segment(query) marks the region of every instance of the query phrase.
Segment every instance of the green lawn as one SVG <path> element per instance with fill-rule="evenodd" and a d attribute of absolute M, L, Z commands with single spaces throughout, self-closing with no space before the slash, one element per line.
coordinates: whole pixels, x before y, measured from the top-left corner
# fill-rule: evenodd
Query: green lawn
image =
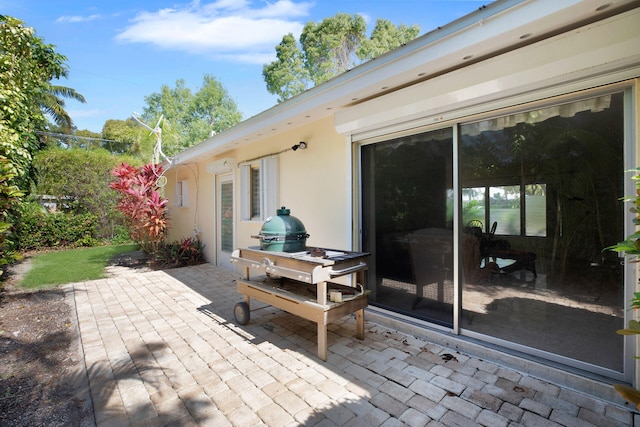
<path fill-rule="evenodd" d="M 32 257 L 32 265 L 20 283 L 21 287 L 32 289 L 55 286 L 66 283 L 97 279 L 105 277 L 105 268 L 112 257 L 118 254 L 137 250 L 140 246 L 131 244 L 132 245 L 104 246 L 56 251 L 47 253 L 37 254 Z"/>

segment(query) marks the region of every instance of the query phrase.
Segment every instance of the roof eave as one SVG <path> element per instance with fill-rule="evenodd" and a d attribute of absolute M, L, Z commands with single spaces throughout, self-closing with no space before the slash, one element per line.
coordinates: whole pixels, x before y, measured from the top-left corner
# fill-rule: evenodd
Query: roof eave
<path fill-rule="evenodd" d="M 638 4 L 633 0 L 572 0 L 560 2 L 556 0 L 497 0 L 489 5 L 427 33 L 404 45 L 356 67 L 292 98 L 276 105 L 178 154 L 173 160 L 173 164 L 186 163 L 206 155 L 215 155 L 243 145 L 253 143 L 268 135 L 274 135 L 279 131 L 303 125 L 301 121 L 294 122 L 294 118 L 320 119 L 331 115 L 337 110 L 381 95 L 486 58 L 536 41 L 572 27 L 600 19 L 606 14 L 611 15 L 622 9 L 629 9 Z M 608 12 L 600 11 L 599 4 L 609 4 Z M 600 16 L 594 14 L 597 10 Z"/>

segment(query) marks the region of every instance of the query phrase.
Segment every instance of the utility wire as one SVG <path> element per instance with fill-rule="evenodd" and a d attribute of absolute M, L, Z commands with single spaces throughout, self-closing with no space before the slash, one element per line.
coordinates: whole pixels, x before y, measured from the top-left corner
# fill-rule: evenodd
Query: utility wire
<path fill-rule="evenodd" d="M 66 138 L 71 138 L 87 140 L 91 140 L 107 142 L 117 142 L 121 143 L 121 141 L 90 137 L 74 135 L 72 134 L 66 134 L 49 132 L 39 131 L 35 131 L 36 134 L 47 136 L 50 136 Z"/>

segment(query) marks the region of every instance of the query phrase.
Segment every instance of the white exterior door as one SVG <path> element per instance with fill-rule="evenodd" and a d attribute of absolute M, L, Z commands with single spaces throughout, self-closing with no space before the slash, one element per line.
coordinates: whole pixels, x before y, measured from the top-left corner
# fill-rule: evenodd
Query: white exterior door
<path fill-rule="evenodd" d="M 234 191 L 233 174 L 216 175 L 216 264 L 232 268 L 234 268 L 230 261 L 230 257 L 235 245 L 234 205 Z"/>

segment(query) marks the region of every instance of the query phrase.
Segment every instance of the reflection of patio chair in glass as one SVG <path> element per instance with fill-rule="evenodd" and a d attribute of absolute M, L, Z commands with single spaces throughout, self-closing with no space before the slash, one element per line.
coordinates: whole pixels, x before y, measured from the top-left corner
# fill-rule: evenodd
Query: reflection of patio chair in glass
<path fill-rule="evenodd" d="M 484 262 L 484 266 L 489 266 L 491 259 L 494 266 L 498 266 L 500 273 L 512 273 L 523 270 L 529 271 L 533 273 L 534 279 L 538 277 L 535 266 L 536 257 L 535 253 L 515 249 L 511 249 L 510 243 L 506 240 L 500 239 L 494 239 L 495 233 L 497 226 L 497 222 L 494 222 L 488 235 L 480 237 L 480 248 L 481 258 Z"/>
<path fill-rule="evenodd" d="M 408 235 L 411 258 L 411 263 L 416 285 L 416 296 L 412 309 L 425 297 L 425 288 L 429 299 L 446 303 L 453 303 L 453 285 L 451 279 L 453 238 L 451 229 L 423 229 Z"/>
<path fill-rule="evenodd" d="M 467 223 L 467 227 L 476 227 L 480 229 L 482 231 L 484 231 L 484 227 L 482 221 L 475 219 L 473 220 L 472 220 Z"/>
<path fill-rule="evenodd" d="M 494 221 L 491 228 L 490 232 L 488 234 L 481 237 L 480 245 L 481 257 L 485 260 L 485 264 L 487 264 L 490 257 L 492 257 L 494 262 L 496 262 L 496 257 L 491 255 L 493 253 L 497 250 L 506 250 L 510 249 L 510 244 L 507 240 L 501 239 L 494 239 L 497 226 L 497 221 Z"/>
<path fill-rule="evenodd" d="M 462 251 L 462 264 L 465 283 L 478 283 L 485 280 L 491 279 L 493 275 L 499 273 L 499 269 L 495 261 L 490 263 L 490 251 L 488 248 L 492 245 L 496 245 L 503 246 L 508 245 L 508 242 L 501 240 L 493 240 L 492 235 L 487 235 L 478 227 L 467 226 L 464 230 L 461 243 Z M 493 230 L 495 234 L 495 226 Z"/>

